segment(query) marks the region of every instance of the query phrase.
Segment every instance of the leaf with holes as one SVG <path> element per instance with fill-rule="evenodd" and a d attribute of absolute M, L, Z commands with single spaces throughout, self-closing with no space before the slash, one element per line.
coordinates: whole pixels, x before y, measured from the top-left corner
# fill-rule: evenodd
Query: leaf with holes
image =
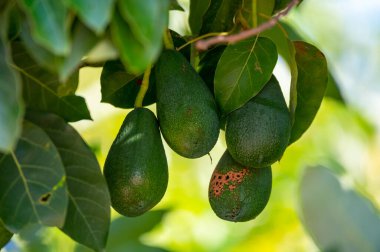
<path fill-rule="evenodd" d="M 6 39 L 7 35 L 6 32 L 8 15 L 5 13 L 0 13 L 0 71 L 1 75 L 0 82 L 0 151 L 6 152 L 11 150 L 14 146 L 21 131 L 21 121 L 23 116 L 24 108 L 22 101 L 21 90 L 21 79 L 17 71 L 10 67 L 12 63 L 10 48 Z"/>
<path fill-rule="evenodd" d="M 90 28 L 97 33 L 102 33 L 105 29 L 111 18 L 115 0 L 104 0 L 100 1 L 86 0 L 65 0 L 66 4 L 75 11 L 83 22 Z"/>
<path fill-rule="evenodd" d="M 125 69 L 124 65 L 118 60 L 114 61 L 108 61 L 104 64 L 101 76 L 101 82 L 102 102 L 106 102 L 111 104 L 117 107 L 126 108 L 133 108 L 136 97 L 140 89 L 141 84 L 143 76 L 138 76 L 128 73 Z M 156 102 L 155 83 L 155 75 L 153 70 L 151 73 L 149 80 L 149 86 L 146 94 L 143 101 L 143 106 L 147 106 L 155 102 Z"/>
<path fill-rule="evenodd" d="M 375 208 L 372 202 L 355 191 L 345 189 L 340 183 L 336 176 L 328 169 L 320 166 L 306 168 L 301 180 L 299 189 L 300 193 L 300 201 L 301 217 L 303 224 L 321 251 L 380 251 L 380 241 L 379 237 L 380 231 L 380 223 L 379 210 Z"/>
<path fill-rule="evenodd" d="M 69 32 L 68 25 L 70 24 L 69 20 L 70 18 L 68 10 L 62 0 L 49 1 L 39 0 L 20 0 L 19 2 L 27 15 L 28 20 L 32 25 L 32 37 L 41 45 L 55 54 L 60 55 L 64 55 L 68 54 L 70 49 Z"/>
<path fill-rule="evenodd" d="M 49 72 L 37 65 L 24 49 L 23 44 L 19 42 L 15 42 L 12 44 L 14 64 L 13 67 L 19 71 L 22 75 L 23 83 L 23 96 L 27 107 L 32 109 L 56 113 L 68 121 L 77 121 L 83 119 L 91 119 L 89 112 L 84 99 L 82 97 L 73 95 L 74 94 L 78 84 L 78 71 L 64 83 L 60 83 L 58 76 Z"/>
<path fill-rule="evenodd" d="M 212 0 L 209 7 L 203 16 L 202 25 L 200 29 L 200 34 L 205 34 L 213 32 L 228 32 L 233 29 L 234 24 L 234 20 L 236 15 L 238 11 L 242 8 L 243 2 L 242 0 L 229 0 L 225 1 L 217 0 Z"/>
<path fill-rule="evenodd" d="M 277 61 L 277 52 L 275 44 L 269 38 L 257 37 L 253 37 L 228 46 L 224 51 L 218 63 L 215 74 L 214 81 L 214 91 L 217 102 L 223 113 L 226 114 L 242 106 L 258 93 L 269 80 L 272 74 L 275 65 Z"/>
<path fill-rule="evenodd" d="M 16 149 L 8 154 L 0 156 L 0 192 L 0 216 L 9 231 L 16 233 L 28 225 L 34 223 L 39 223 L 48 226 L 56 226 L 61 227 L 64 223 L 68 201 L 65 171 L 57 150 L 53 143 L 43 130 L 30 122 L 24 121 L 23 126 L 22 134 L 17 144 Z"/>
<path fill-rule="evenodd" d="M 296 92 L 291 92 L 290 103 L 291 111 L 293 123 L 290 141 L 290 144 L 298 140 L 309 127 L 314 119 L 315 116 L 318 111 L 326 90 L 328 79 L 328 74 L 327 63 L 324 55 L 314 46 L 305 42 L 299 41 L 294 43 L 296 53 L 295 57 L 298 70 L 298 76 L 296 86 Z M 290 88 L 294 89 L 294 86 Z"/>
<path fill-rule="evenodd" d="M 64 226 L 63 225 L 62 230 L 73 239 L 89 247 L 99 251 L 105 248 L 110 222 L 110 199 L 107 184 L 102 174 L 97 160 L 93 153 L 75 130 L 62 119 L 53 114 L 29 113 L 26 117 L 43 129 L 48 135 L 57 148 L 63 163 L 65 169 L 69 200 L 68 210 Z"/>

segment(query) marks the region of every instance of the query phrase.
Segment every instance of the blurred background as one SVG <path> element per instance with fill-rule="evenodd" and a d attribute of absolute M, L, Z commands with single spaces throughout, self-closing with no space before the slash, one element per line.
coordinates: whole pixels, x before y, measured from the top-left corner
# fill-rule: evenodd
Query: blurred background
<path fill-rule="evenodd" d="M 208 156 L 193 160 L 183 158 L 175 154 L 166 146 L 170 178 L 167 192 L 162 201 L 154 210 L 138 218 L 122 218 L 114 211 L 107 251 L 287 251 L 380 251 L 380 219 L 379 215 L 380 195 L 380 2 L 376 0 L 306 0 L 283 21 L 292 27 L 307 41 L 317 46 L 327 57 L 329 68 L 340 92 L 325 98 L 311 127 L 301 139 L 288 148 L 280 162 L 273 165 L 273 186 L 270 200 L 266 208 L 255 220 L 244 223 L 230 223 L 217 218 L 208 203 L 208 184 L 213 170 L 226 147 L 222 131 L 219 141 L 211 153 L 212 161 Z M 82 68 L 80 75 L 80 94 L 86 98 L 94 120 L 72 123 L 95 152 L 102 166 L 112 141 L 128 111 L 101 102 L 100 79 L 101 68 Z M 87 249 L 76 244 L 56 229 L 38 229 L 31 227 L 29 231 L 14 237 L 3 251 L 87 251 Z M 188 33 L 186 12 L 172 11 L 170 17 L 170 27 L 183 35 Z M 280 59 L 274 71 L 288 100 L 290 75 L 286 64 Z M 187 10 L 188 1 L 180 1 L 181 5 Z M 154 104 L 150 109 L 155 110 Z"/>

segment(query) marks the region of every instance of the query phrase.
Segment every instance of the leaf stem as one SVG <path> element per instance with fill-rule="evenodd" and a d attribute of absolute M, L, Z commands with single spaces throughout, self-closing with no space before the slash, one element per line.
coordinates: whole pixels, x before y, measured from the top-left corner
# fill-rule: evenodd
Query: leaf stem
<path fill-rule="evenodd" d="M 251 28 L 254 28 L 258 26 L 257 8 L 257 0 L 252 0 L 252 23 L 253 27 Z"/>
<path fill-rule="evenodd" d="M 164 40 L 164 44 L 166 49 L 170 49 L 175 50 L 174 45 L 171 34 L 170 33 L 169 29 L 166 29 L 164 33 L 163 40 Z"/>
<path fill-rule="evenodd" d="M 178 51 L 182 50 L 184 48 L 189 45 L 198 41 L 205 38 L 215 36 L 223 36 L 228 35 L 228 32 L 211 32 L 213 33 L 209 33 L 202 35 L 190 40 L 176 49 Z"/>
<path fill-rule="evenodd" d="M 149 87 L 149 80 L 151 72 L 151 65 L 149 65 L 145 71 L 143 77 L 142 83 L 141 85 L 134 104 L 135 108 L 143 107 L 143 100 L 147 91 Z"/>

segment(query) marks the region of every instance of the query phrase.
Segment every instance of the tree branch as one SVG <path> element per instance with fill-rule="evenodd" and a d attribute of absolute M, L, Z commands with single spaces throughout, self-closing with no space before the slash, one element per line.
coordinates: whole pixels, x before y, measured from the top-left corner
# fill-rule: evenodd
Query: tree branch
<path fill-rule="evenodd" d="M 280 18 L 288 14 L 291 9 L 299 3 L 299 0 L 292 0 L 287 7 L 277 13 L 273 18 L 266 22 L 254 28 L 247 30 L 241 32 L 236 34 L 225 36 L 217 36 L 209 39 L 201 40 L 196 43 L 196 48 L 199 50 L 206 50 L 213 45 L 223 43 L 234 43 L 245 39 L 258 34 L 275 26 Z"/>

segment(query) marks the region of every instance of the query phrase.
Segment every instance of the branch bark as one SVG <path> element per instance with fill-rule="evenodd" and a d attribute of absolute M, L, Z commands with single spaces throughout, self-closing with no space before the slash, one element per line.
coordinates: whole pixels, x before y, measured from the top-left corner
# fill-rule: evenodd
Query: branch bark
<path fill-rule="evenodd" d="M 237 42 L 258 34 L 275 26 L 281 17 L 286 16 L 292 8 L 296 6 L 299 2 L 299 0 L 292 0 L 287 6 L 287 7 L 277 13 L 273 18 L 266 22 L 254 28 L 247 30 L 241 32 L 236 34 L 224 36 L 222 35 L 214 37 L 208 39 L 200 40 L 196 43 L 196 50 L 206 50 L 213 45 L 223 43 L 235 43 Z"/>

